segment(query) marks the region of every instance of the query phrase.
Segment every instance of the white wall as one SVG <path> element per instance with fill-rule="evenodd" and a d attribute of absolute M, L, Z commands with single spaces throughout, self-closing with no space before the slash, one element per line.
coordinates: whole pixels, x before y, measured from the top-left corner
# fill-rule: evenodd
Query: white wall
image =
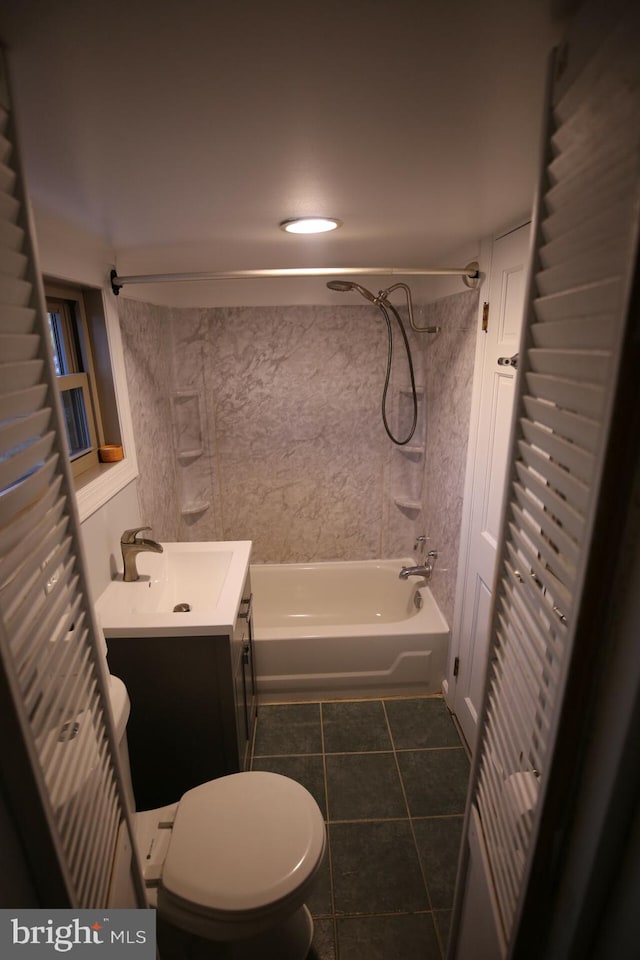
<path fill-rule="evenodd" d="M 107 283 L 110 271 L 114 262 L 114 252 L 111 246 L 95 235 L 91 234 L 69 222 L 60 219 L 41 208 L 37 208 L 33 210 L 41 271 L 45 275 L 72 282 L 95 286 L 102 286 Z"/>
<path fill-rule="evenodd" d="M 120 538 L 125 529 L 141 525 L 137 491 L 137 482 L 133 481 L 84 521 L 81 525 L 82 539 L 90 586 L 95 600 L 104 591 L 117 571 L 122 569 Z"/>

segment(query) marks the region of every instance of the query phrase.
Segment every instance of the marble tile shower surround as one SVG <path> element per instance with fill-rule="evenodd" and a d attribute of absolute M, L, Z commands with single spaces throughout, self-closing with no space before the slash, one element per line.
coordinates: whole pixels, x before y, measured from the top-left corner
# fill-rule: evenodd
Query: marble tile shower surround
<path fill-rule="evenodd" d="M 165 308 L 130 300 L 122 299 L 118 305 L 127 379 L 139 470 L 138 493 L 142 520 L 152 527 L 154 539 L 170 541 L 179 540 L 179 528 L 176 507 L 176 468 L 173 437 L 171 431 L 171 398 L 168 386 L 172 380 L 171 353 L 167 346 L 171 336 L 171 322 Z"/>
<path fill-rule="evenodd" d="M 256 562 L 284 562 L 385 557 L 407 554 L 426 523 L 422 515 L 404 515 L 393 503 L 394 494 L 413 484 L 412 495 L 421 499 L 424 458 L 399 458 L 381 425 L 380 406 L 386 359 L 386 328 L 376 308 L 366 305 L 330 307 L 161 308 L 121 299 L 120 313 L 141 469 L 139 487 L 143 516 L 152 520 L 154 532 L 168 539 L 253 539 Z M 171 437 L 177 394 L 198 413 L 203 422 L 186 437 Z M 417 381 L 428 375 L 428 343 L 434 338 L 411 334 Z M 396 399 L 389 415 L 397 427 L 397 387 L 409 384 L 399 344 L 390 393 Z M 447 306 L 453 297 L 439 303 L 459 330 L 459 310 Z M 176 451 L 189 449 L 194 436 L 200 436 L 202 451 L 189 457 Z M 192 505 L 208 504 L 201 512 L 181 513 Z M 427 320 L 419 310 L 418 322 L 434 322 L 432 309 Z M 167 446 L 174 440 L 173 470 Z M 146 371 L 138 376 L 139 363 Z"/>
<path fill-rule="evenodd" d="M 219 472 L 225 536 L 252 538 L 256 560 L 293 561 L 376 557 L 383 548 L 382 507 L 389 452 L 377 410 L 385 334 L 374 310 L 366 306 L 332 308 L 323 307 L 277 308 L 230 308 L 213 311 L 210 330 L 215 347 L 211 371 L 216 387 L 216 428 Z"/>
<path fill-rule="evenodd" d="M 478 291 L 468 291 L 429 304 L 421 313 L 420 323 L 438 323 L 442 328 L 440 333 L 430 338 L 428 349 L 423 354 L 427 398 L 426 413 L 426 451 L 423 495 L 424 527 L 429 538 L 428 549 L 438 549 L 439 555 L 431 586 L 438 604 L 449 624 L 453 623 L 453 615 L 462 512 L 478 310 Z"/>
<path fill-rule="evenodd" d="M 172 367 L 172 423 L 177 465 L 176 505 L 179 527 L 179 539 L 189 541 L 222 539 L 220 519 L 221 515 L 220 493 L 217 472 L 214 405 L 215 401 L 215 388 L 211 378 L 213 344 L 210 335 L 210 310 L 195 308 L 173 308 L 168 311 L 170 320 Z M 187 420 L 179 411 L 184 404 Z"/>

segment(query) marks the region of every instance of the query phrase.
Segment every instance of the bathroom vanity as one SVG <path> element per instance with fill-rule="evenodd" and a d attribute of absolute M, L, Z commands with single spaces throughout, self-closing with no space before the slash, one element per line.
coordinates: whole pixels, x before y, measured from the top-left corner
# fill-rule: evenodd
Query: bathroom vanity
<path fill-rule="evenodd" d="M 250 543 L 244 541 L 219 544 L 163 544 L 168 556 L 141 555 L 138 562 L 142 580 L 133 584 L 114 581 L 96 604 L 97 615 L 106 635 L 109 671 L 124 680 L 132 705 L 127 729 L 132 775 L 137 809 L 144 810 L 177 801 L 186 790 L 219 776 L 241 771 L 247 767 L 257 711 L 249 566 Z M 144 609 L 154 591 L 165 598 L 153 600 L 153 610 Z M 207 585 L 197 584 L 199 576 L 206 576 Z M 171 569 L 180 565 L 180 575 Z"/>

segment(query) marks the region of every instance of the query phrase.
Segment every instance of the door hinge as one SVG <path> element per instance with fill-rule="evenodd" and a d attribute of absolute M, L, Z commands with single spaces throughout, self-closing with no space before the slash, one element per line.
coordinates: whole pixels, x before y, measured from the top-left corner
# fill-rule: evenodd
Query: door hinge
<path fill-rule="evenodd" d="M 459 673 L 459 668 L 460 664 L 459 657 L 455 657 L 454 661 L 453 670 L 453 677 L 456 679 Z"/>
<path fill-rule="evenodd" d="M 489 307 L 489 302 L 485 301 L 483 304 L 482 321 L 482 331 L 487 333 L 488 329 Z"/>

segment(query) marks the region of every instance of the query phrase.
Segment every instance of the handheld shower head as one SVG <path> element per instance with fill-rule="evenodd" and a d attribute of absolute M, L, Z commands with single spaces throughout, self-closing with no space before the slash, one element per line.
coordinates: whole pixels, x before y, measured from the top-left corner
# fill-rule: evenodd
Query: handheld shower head
<path fill-rule="evenodd" d="M 377 296 L 367 289 L 352 281 L 338 280 L 333 280 L 326 283 L 329 289 L 341 292 L 357 291 L 362 297 L 376 305 L 386 321 L 388 350 L 387 351 L 387 364 L 382 397 L 382 419 L 385 430 L 391 441 L 400 446 L 407 444 L 413 436 L 416 428 L 418 411 L 414 372 L 410 346 L 402 320 L 396 309 L 387 299 L 388 294 L 399 286 L 404 288 L 411 320 L 412 320 L 412 311 L 409 287 L 404 284 L 397 284 L 379 292 Z M 391 431 L 387 418 L 387 399 L 393 360 L 393 332 L 388 310 L 395 316 L 405 348 L 411 387 L 411 392 L 413 403 L 413 420 L 407 436 L 400 440 Z"/>
<path fill-rule="evenodd" d="M 355 282 L 335 280 L 327 282 L 327 287 L 332 290 L 343 292 L 347 292 L 353 290 L 357 291 L 363 297 L 373 303 L 377 303 L 378 301 L 375 295 L 370 291 Z"/>

